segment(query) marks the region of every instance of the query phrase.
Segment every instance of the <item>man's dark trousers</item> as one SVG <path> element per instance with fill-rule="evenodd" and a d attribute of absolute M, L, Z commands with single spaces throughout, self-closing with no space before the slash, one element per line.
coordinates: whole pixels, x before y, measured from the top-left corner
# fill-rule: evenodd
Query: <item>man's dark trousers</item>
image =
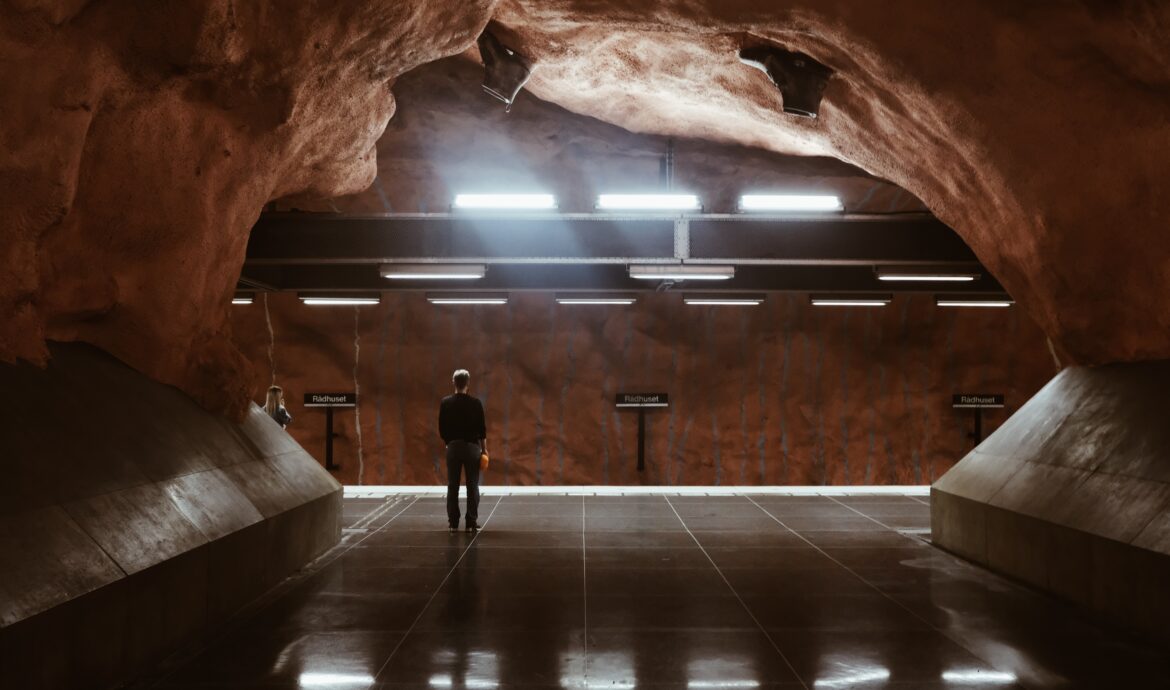
<path fill-rule="evenodd" d="M 467 509 L 466 513 L 468 524 L 477 524 L 478 520 L 480 456 L 481 450 L 478 444 L 461 441 L 453 441 L 447 445 L 446 453 L 448 472 L 447 512 L 450 526 L 457 527 L 460 517 L 459 502 L 460 472 L 464 472 L 466 476 L 467 496 Z"/>

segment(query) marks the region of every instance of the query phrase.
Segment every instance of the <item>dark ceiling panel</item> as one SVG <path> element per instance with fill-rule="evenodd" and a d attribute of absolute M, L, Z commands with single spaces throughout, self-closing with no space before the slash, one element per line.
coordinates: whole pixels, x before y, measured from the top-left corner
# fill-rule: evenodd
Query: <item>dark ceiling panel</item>
<path fill-rule="evenodd" d="M 926 263 L 977 262 L 976 257 L 952 229 L 934 218 L 899 219 L 860 221 L 848 220 L 691 220 L 690 225 L 691 258 L 769 260 L 787 263 L 829 264 Z"/>

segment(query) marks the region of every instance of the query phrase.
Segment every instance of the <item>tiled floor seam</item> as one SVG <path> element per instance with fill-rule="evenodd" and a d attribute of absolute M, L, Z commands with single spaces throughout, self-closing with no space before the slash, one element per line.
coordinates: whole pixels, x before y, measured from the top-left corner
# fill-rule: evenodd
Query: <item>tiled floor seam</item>
<path fill-rule="evenodd" d="M 830 500 L 846 508 L 871 521 L 887 530 L 900 534 L 897 530 L 875 518 L 847 504 L 842 502 L 831 496 L 826 496 Z"/>
<path fill-rule="evenodd" d="M 449 579 L 462 562 L 481 534 L 477 531 L 469 541 L 457 560 L 448 571 L 446 575 L 436 588 L 410 625 L 373 676 L 376 682 L 383 682 L 377 680 L 387 668 L 400 648 L 401 648 Z M 502 495 L 493 506 L 491 511 L 481 527 L 486 527 L 490 522 L 496 510 L 503 501 L 504 497 Z"/>
<path fill-rule="evenodd" d="M 790 527 L 755 501 L 749 496 L 744 496 L 779 524 L 806 542 L 823 555 L 894 604 L 928 627 L 932 631 L 955 644 L 992 669 L 1001 670 L 959 640 L 944 631 L 890 595 L 881 588 L 871 582 Z M 1017 678 L 1016 683 L 1026 690 L 1027 686 Z"/>
<path fill-rule="evenodd" d="M 781 658 L 802 687 L 808 690 L 809 686 L 797 671 L 792 663 L 779 647 L 775 640 L 755 615 L 698 539 L 693 533 L 668 497 L 663 497 L 692 539 L 730 590 L 745 611 Z"/>

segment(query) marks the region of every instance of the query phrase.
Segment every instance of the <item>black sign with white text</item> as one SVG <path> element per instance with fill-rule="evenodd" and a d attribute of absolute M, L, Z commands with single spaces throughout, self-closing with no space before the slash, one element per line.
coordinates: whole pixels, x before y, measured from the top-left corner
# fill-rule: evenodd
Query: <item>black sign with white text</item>
<path fill-rule="evenodd" d="M 669 406 L 667 393 L 619 393 L 616 397 L 616 406 L 620 408 L 665 407 Z"/>
<path fill-rule="evenodd" d="M 987 408 L 1002 408 L 1005 404 L 1005 398 L 1004 394 L 953 394 L 952 408 L 974 408 L 978 409 Z"/>
<path fill-rule="evenodd" d="M 304 396 L 304 407 L 355 407 L 357 403 L 357 397 L 356 393 L 306 393 Z"/>

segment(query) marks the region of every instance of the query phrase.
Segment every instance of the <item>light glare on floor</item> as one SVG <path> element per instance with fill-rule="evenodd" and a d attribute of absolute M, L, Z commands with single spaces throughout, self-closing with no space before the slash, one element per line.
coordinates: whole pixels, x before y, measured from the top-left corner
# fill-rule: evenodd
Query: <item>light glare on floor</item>
<path fill-rule="evenodd" d="M 883 668 L 875 668 L 830 678 L 818 679 L 814 681 L 814 687 L 821 688 L 849 688 L 868 683 L 880 682 L 888 680 L 890 676 L 890 670 Z"/>
<path fill-rule="evenodd" d="M 779 194 L 777 195 L 744 195 L 740 197 L 740 209 L 744 211 L 758 211 L 819 212 L 840 211 L 844 209 L 839 197 L 832 195 L 811 195 Z"/>
<path fill-rule="evenodd" d="M 979 685 L 984 684 L 1012 684 L 1017 682 L 1018 678 L 1014 673 L 990 670 L 968 669 L 952 670 L 944 671 L 941 675 L 943 680 L 950 683 Z"/>
<path fill-rule="evenodd" d="M 456 194 L 454 201 L 454 207 L 458 209 L 503 210 L 550 210 L 558 208 L 554 195 L 539 193 L 534 194 L 492 193 L 471 193 L 469 194 Z"/>
<path fill-rule="evenodd" d="M 702 207 L 697 196 L 690 194 L 603 194 L 598 197 L 597 208 L 605 210 L 675 210 L 679 211 L 692 210 L 698 210 Z"/>
<path fill-rule="evenodd" d="M 374 683 L 373 675 L 365 674 L 323 673 L 301 673 L 298 682 L 301 688 L 351 688 L 368 687 Z"/>

